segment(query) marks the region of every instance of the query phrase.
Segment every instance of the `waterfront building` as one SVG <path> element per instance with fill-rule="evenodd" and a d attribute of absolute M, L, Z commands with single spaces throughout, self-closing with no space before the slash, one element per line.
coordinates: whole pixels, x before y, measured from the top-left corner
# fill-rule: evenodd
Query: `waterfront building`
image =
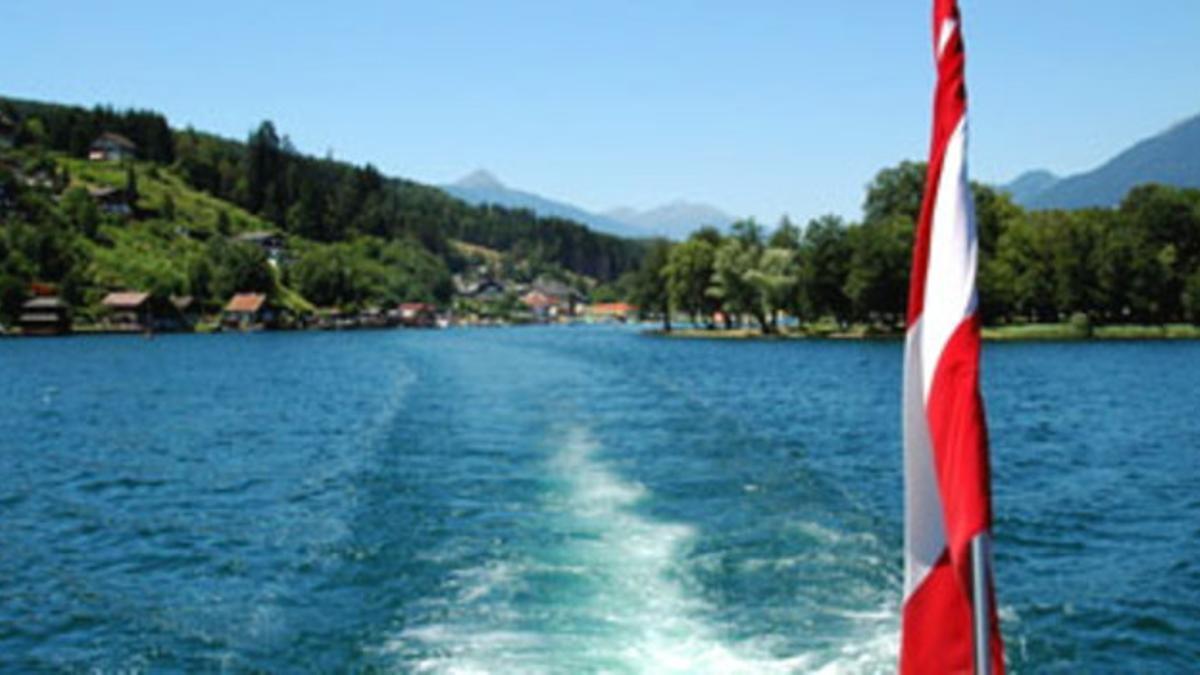
<path fill-rule="evenodd" d="M 71 331 L 70 306 L 58 296 L 42 296 L 33 298 L 23 304 L 17 323 L 22 335 L 42 336 L 66 334 Z"/>
<path fill-rule="evenodd" d="M 222 325 L 227 328 L 247 330 L 261 327 L 273 323 L 276 317 L 274 310 L 270 307 L 265 294 L 253 293 L 240 293 L 233 296 L 225 308 L 222 320 Z"/>

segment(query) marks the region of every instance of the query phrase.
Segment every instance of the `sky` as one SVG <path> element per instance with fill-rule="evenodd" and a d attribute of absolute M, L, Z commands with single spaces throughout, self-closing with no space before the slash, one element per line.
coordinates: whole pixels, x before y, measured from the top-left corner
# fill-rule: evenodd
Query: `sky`
<path fill-rule="evenodd" d="M 277 2 L 209 0 L 203 3 L 4 0 L 0 5 L 0 95 L 85 105 L 149 108 L 165 113 L 173 124 L 240 138 L 267 118 L 303 152 L 378 166 L 383 172 L 439 185 L 485 167 L 509 185 L 599 211 L 621 205 L 644 209 L 678 199 L 709 203 L 735 215 L 773 223 L 784 213 L 800 221 L 828 212 L 858 218 L 865 186 L 878 169 L 927 154 L 933 73 L 927 0 L 753 0 L 713 2 L 672 0 Z M 1200 112 L 1200 2 L 1190 0 L 962 0 L 971 102 L 971 176 L 1000 184 L 1029 169 L 1046 168 L 1062 175 L 1092 168 L 1130 144 Z"/>

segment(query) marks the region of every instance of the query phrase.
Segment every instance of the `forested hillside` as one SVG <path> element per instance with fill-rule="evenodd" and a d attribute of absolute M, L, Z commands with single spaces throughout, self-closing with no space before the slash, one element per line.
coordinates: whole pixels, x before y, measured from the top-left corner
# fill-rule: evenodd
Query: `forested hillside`
<path fill-rule="evenodd" d="M 153 112 L 91 109 L 0 99 L 0 320 L 10 321 L 33 284 L 49 284 L 86 315 L 105 292 L 126 288 L 193 297 L 208 309 L 216 309 L 235 291 L 267 291 L 284 306 L 358 306 L 416 300 L 445 302 L 452 292 L 450 273 L 464 262 L 449 241 L 457 239 L 505 252 L 531 270 L 564 270 L 606 281 L 634 268 L 643 252 L 640 243 L 598 234 L 567 220 L 538 218 L 529 212 L 469 206 L 432 187 L 384 176 L 371 165 L 360 166 L 302 155 L 266 121 L 242 143 L 191 130 L 172 130 L 164 116 Z M 238 235 L 254 231 L 285 233 L 289 252 L 280 265 L 268 265 L 263 250 L 240 239 Z M 136 159 L 88 161 L 93 142 L 104 134 L 116 134 L 136 147 Z"/>

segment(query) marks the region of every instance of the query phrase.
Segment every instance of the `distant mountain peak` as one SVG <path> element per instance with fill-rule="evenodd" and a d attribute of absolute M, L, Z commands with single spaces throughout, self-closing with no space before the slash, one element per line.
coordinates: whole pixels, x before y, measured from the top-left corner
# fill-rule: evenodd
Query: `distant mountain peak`
<path fill-rule="evenodd" d="M 506 189 L 506 186 L 500 181 L 496 175 L 485 169 L 479 169 L 461 178 L 451 185 L 462 188 L 471 189 L 498 190 Z"/>
<path fill-rule="evenodd" d="M 1151 182 L 1179 187 L 1200 188 L 1200 114 L 1172 125 L 1166 131 L 1138 142 L 1092 170 L 1060 178 L 1044 172 L 1025 173 L 1003 188 L 1009 192 L 1017 203 L 1032 209 L 1070 209 L 1117 206 L 1132 187 Z"/>

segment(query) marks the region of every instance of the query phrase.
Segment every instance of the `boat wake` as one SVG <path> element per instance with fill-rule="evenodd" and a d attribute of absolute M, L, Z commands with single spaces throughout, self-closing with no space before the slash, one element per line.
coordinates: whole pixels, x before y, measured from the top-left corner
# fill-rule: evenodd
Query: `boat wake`
<path fill-rule="evenodd" d="M 698 534 L 692 526 L 655 520 L 639 512 L 638 505 L 651 497 L 643 486 L 623 479 L 597 457 L 601 447 L 584 428 L 568 429 L 547 463 L 554 481 L 541 510 L 540 531 L 531 535 L 534 545 L 508 547 L 485 564 L 449 574 L 440 620 L 406 628 L 384 646 L 384 651 L 399 657 L 406 668 L 420 672 L 457 673 L 521 672 L 526 673 L 597 672 L 714 673 L 875 672 L 894 668 L 894 622 L 887 617 L 865 616 L 860 623 L 871 631 L 846 648 L 821 654 L 783 655 L 773 653 L 771 636 L 740 642 L 730 640 L 708 617 L 714 612 L 687 566 L 687 555 Z"/>

